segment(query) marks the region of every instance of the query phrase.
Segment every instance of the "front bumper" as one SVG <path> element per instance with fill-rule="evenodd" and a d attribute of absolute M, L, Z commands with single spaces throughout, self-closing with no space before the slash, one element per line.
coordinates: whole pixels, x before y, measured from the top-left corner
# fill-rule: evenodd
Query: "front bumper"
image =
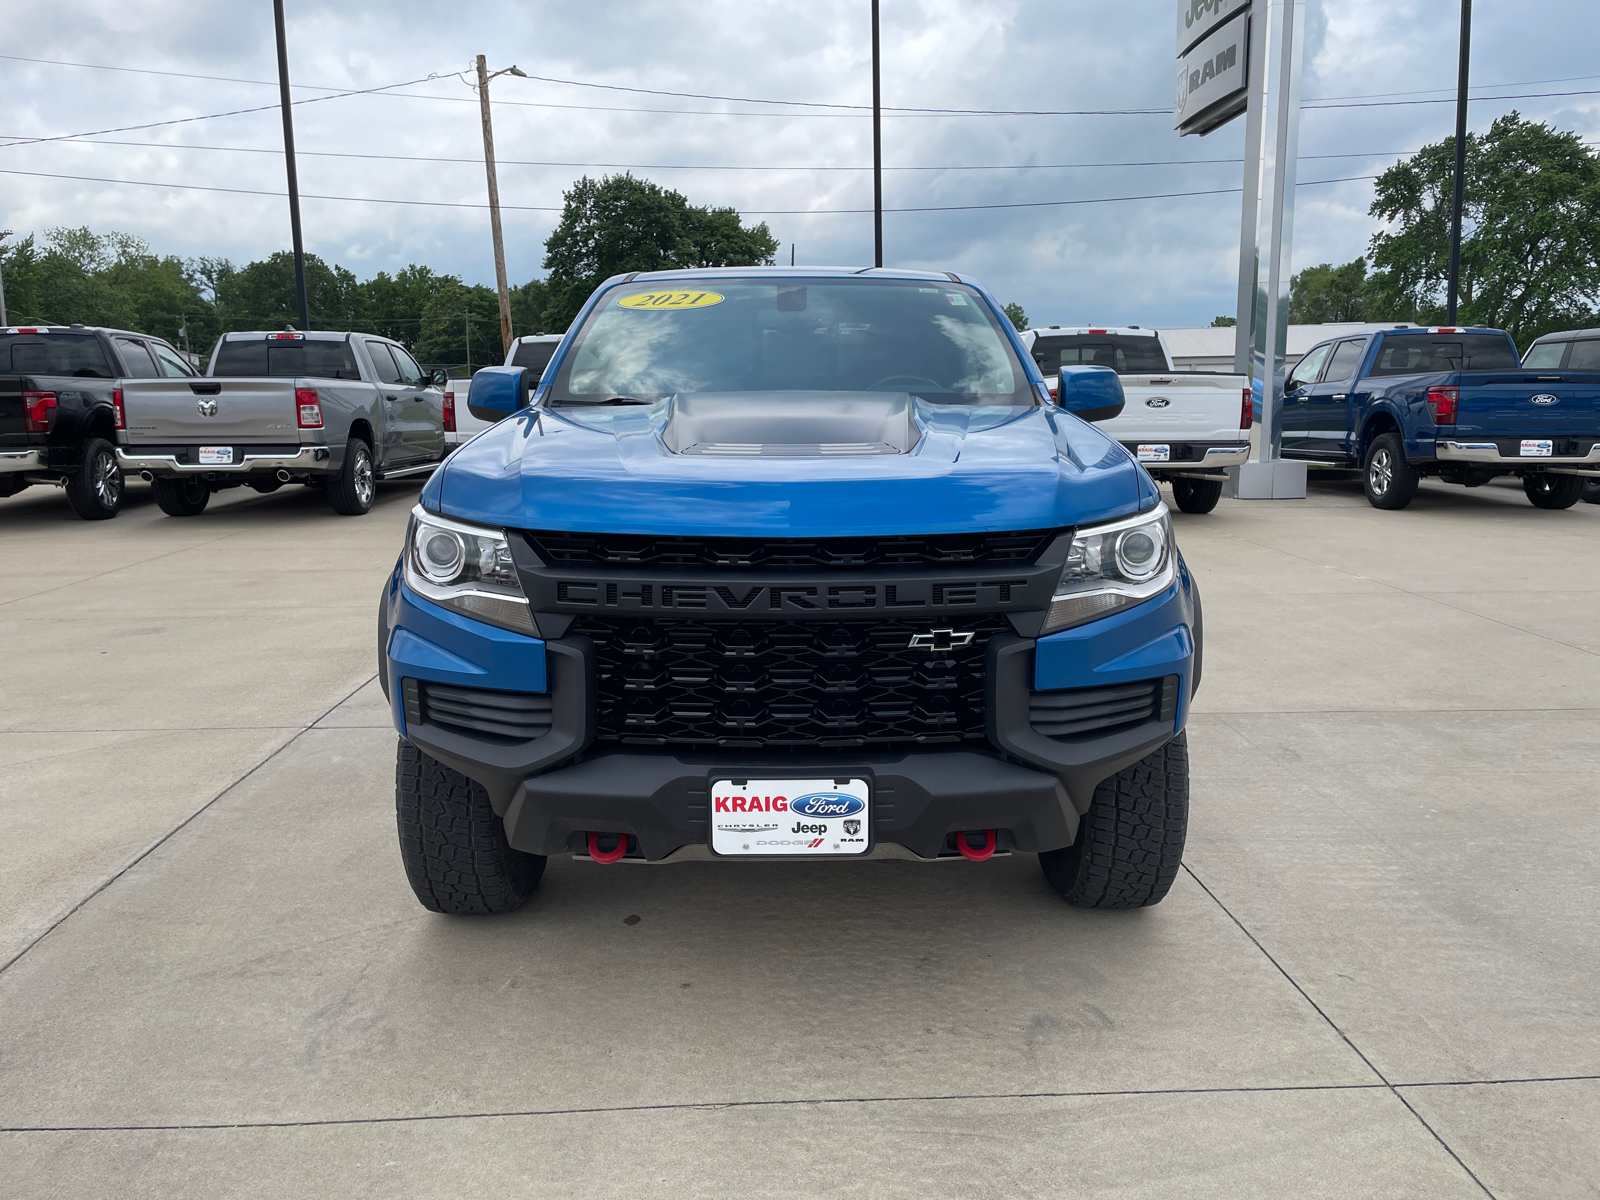
<path fill-rule="evenodd" d="M 1198 662 L 1198 593 L 1185 566 L 1171 589 L 1132 609 L 1041 639 L 998 634 L 987 644 L 988 744 L 792 752 L 734 749 L 720 751 L 595 747 L 594 648 L 588 638 L 535 639 L 482 624 L 435 606 L 403 586 L 398 566 L 385 591 L 378 624 L 380 671 L 396 728 L 406 740 L 484 787 L 515 848 L 543 855 L 581 850 L 585 832 L 632 834 L 643 857 L 654 862 L 709 841 L 707 798 L 714 779 L 806 777 L 849 772 L 873 783 L 874 841 L 928 859 L 940 856 L 958 829 L 997 829 L 1004 845 L 1035 853 L 1072 844 L 1098 783 L 1168 742 L 1184 726 Z M 431 684 L 540 696 L 541 735 L 526 738 L 488 737 L 430 722 L 423 688 Z M 1040 731 L 1054 697 L 1149 685 L 1154 702 L 1141 716 L 1104 731 L 1066 737 Z"/>
<path fill-rule="evenodd" d="M 212 476 L 239 476 L 261 471 L 283 469 L 313 473 L 326 473 L 334 469 L 330 448 L 326 446 L 306 446 L 295 452 L 252 453 L 244 446 L 242 454 L 235 454 L 238 462 L 220 465 L 181 461 L 176 454 L 156 453 L 140 453 L 138 447 L 117 449 L 117 459 L 124 472 L 148 472 L 157 477 Z"/>
<path fill-rule="evenodd" d="M 25 449 L 0 451 L 0 474 L 42 471 L 48 468 L 48 450 L 43 447 Z"/>

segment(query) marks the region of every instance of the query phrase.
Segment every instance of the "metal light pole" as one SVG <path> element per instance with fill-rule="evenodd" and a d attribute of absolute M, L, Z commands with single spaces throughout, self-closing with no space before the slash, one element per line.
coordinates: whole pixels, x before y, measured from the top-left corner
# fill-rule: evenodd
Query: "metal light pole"
<path fill-rule="evenodd" d="M 8 326 L 3 280 L 3 264 L 0 264 L 0 327 Z M 12 230 L 2 230 L 0 234 L 0 242 L 12 235 Z M 0 258 L 3 258 L 3 247 L 0 247 Z"/>
<path fill-rule="evenodd" d="M 874 265 L 881 268 L 884 264 L 883 247 L 883 210 L 882 187 L 881 135 L 880 39 L 879 32 L 879 0 L 871 0 L 871 38 L 872 60 L 874 220 Z"/>
<path fill-rule="evenodd" d="M 294 260 L 296 290 L 301 330 L 310 328 L 304 257 L 290 93 L 283 0 L 274 0 L 274 11 L 281 104 Z"/>
<path fill-rule="evenodd" d="M 514 65 L 491 74 L 487 71 L 485 55 L 477 55 L 476 62 L 479 92 L 493 244 L 503 348 L 509 349 L 512 338 L 512 327 L 504 252 L 488 87 L 490 80 L 506 73 L 525 78 L 526 74 Z"/>
<path fill-rule="evenodd" d="M 1454 175 L 1450 240 L 1446 325 L 1453 326 L 1457 324 L 1466 150 L 1470 48 L 1471 0 L 1461 0 L 1459 67 L 1456 122 Z"/>

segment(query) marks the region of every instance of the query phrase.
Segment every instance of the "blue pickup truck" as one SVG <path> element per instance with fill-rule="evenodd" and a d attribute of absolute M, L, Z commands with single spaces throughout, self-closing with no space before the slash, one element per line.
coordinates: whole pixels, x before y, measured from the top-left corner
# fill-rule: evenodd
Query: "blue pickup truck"
<path fill-rule="evenodd" d="M 1129 909 L 1161 901 L 1180 867 L 1188 810 L 1186 719 L 1201 670 L 1201 602 L 1153 480 L 1117 442 L 1087 423 L 1122 411 L 1121 384 L 1108 368 L 1069 367 L 1056 400 L 990 293 L 956 274 L 870 269 L 729 268 L 613 277 L 594 292 L 532 392 L 525 370 L 493 367 L 475 375 L 467 402 L 478 416 L 503 419 L 451 456 L 425 486 L 379 608 L 379 671 L 398 731 L 396 797 L 401 857 L 418 900 L 435 912 L 508 912 L 529 897 L 552 854 L 593 860 L 983 859 L 1015 851 L 1037 854 L 1048 883 L 1072 905 Z"/>
<path fill-rule="evenodd" d="M 1600 475 L 1600 371 L 1523 367 L 1509 334 L 1481 328 L 1406 328 L 1329 340 L 1316 346 L 1297 363 L 1286 381 L 1282 425 L 1282 456 L 1363 469 L 1367 498 L 1378 509 L 1404 509 L 1425 476 L 1473 488 L 1508 474 L 1520 477 L 1529 501 L 1542 509 L 1566 509 L 1581 498 L 1587 478 Z"/>

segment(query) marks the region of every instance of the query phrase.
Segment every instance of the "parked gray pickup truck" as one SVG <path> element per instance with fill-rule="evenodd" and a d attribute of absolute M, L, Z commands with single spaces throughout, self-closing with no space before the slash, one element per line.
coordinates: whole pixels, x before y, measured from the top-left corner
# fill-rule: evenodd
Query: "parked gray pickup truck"
<path fill-rule="evenodd" d="M 431 471 L 445 456 L 445 396 L 400 344 L 372 335 L 288 330 L 280 332 L 234 332 L 220 338 L 205 377 L 186 380 L 127 380 L 123 383 L 125 420 L 116 454 L 123 469 L 152 482 L 159 507 L 172 516 L 198 516 L 216 490 L 245 485 L 265 494 L 291 482 L 324 487 L 336 513 L 362 515 L 373 505 L 376 480 Z"/>

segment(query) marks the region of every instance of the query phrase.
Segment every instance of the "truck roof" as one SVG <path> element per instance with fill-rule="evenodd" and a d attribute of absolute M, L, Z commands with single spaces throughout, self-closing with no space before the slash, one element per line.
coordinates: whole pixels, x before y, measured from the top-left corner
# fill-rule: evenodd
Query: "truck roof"
<path fill-rule="evenodd" d="M 232 331 L 222 335 L 222 340 L 261 340 L 269 338 L 280 338 L 286 341 L 298 340 L 343 341 L 352 335 L 348 332 L 332 331 L 300 331 L 291 328 L 282 330 Z M 379 334 L 363 334 L 386 341 L 394 340 Z"/>
<path fill-rule="evenodd" d="M 1024 332 L 1042 336 L 1116 335 L 1121 336 L 1157 336 L 1157 329 L 1135 326 L 1099 326 L 1095 327 L 1063 326 L 1052 325 L 1047 327 L 1034 327 Z"/>
<path fill-rule="evenodd" d="M 0 334 L 8 335 L 40 333 L 91 333 L 95 332 L 136 337 L 147 337 L 166 342 L 161 336 L 116 328 L 79 324 L 66 325 L 48 324 L 0 327 Z"/>
<path fill-rule="evenodd" d="M 826 266 L 749 266 L 751 267 L 684 268 L 666 271 L 642 272 L 614 276 L 604 282 L 603 287 L 616 282 L 748 277 L 753 274 L 769 275 L 778 278 L 804 278 L 865 276 L 912 281 L 952 281 L 970 285 L 972 281 L 949 272 L 921 271 L 893 268 Z"/>

